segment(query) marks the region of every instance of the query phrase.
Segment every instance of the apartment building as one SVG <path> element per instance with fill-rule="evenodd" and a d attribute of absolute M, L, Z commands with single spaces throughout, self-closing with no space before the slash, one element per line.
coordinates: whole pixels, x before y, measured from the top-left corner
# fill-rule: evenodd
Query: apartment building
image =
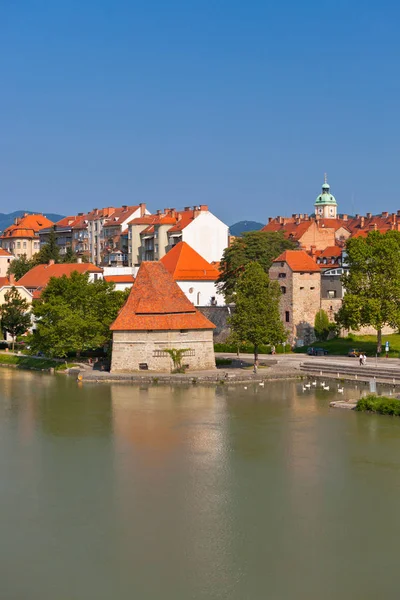
<path fill-rule="evenodd" d="M 228 245 L 228 227 L 214 215 L 210 212 L 207 205 L 191 207 L 185 207 L 183 211 L 178 211 L 173 208 L 166 208 L 162 211 L 158 210 L 155 214 L 133 219 L 129 224 L 128 229 L 129 266 L 140 265 L 142 261 L 152 261 L 159 260 L 177 244 L 183 241 L 190 246 L 208 262 L 219 262 L 224 250 Z"/>
<path fill-rule="evenodd" d="M 108 255 L 116 250 L 120 250 L 122 254 L 122 264 L 126 264 L 128 261 L 127 247 L 125 254 L 120 246 L 121 238 L 124 239 L 123 233 L 127 228 L 129 222 L 133 219 L 138 218 L 142 218 L 150 214 L 145 204 L 141 204 L 133 206 L 124 205 L 120 208 L 108 207 L 101 209 L 94 208 L 88 215 L 87 222 L 89 257 L 94 264 L 109 264 Z"/>

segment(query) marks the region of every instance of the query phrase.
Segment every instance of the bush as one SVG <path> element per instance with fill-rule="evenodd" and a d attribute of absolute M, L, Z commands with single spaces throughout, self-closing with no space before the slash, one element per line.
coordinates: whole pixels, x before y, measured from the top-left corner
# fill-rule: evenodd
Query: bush
<path fill-rule="evenodd" d="M 232 365 L 232 359 L 220 358 L 216 358 L 216 366 L 228 366 Z"/>
<path fill-rule="evenodd" d="M 236 344 L 228 343 L 214 343 L 214 351 L 218 353 L 221 352 L 234 353 L 236 354 L 238 350 L 238 346 Z M 239 347 L 239 353 L 254 354 L 254 349 L 253 345 L 249 344 L 241 344 Z M 275 350 L 277 354 L 291 352 L 291 348 L 287 343 L 285 347 L 283 345 L 279 344 L 275 346 Z M 271 354 L 271 345 L 260 345 L 258 350 L 259 354 Z"/>
<path fill-rule="evenodd" d="M 373 394 L 370 394 L 365 397 L 360 399 L 357 403 L 355 410 L 361 412 L 372 412 L 385 415 L 400 416 L 400 401 L 399 399 L 382 396 L 377 396 Z"/>

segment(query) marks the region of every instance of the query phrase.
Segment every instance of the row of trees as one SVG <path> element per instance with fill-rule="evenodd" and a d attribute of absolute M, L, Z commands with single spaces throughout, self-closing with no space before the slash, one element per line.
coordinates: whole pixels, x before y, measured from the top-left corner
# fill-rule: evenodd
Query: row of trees
<path fill-rule="evenodd" d="M 354 237 L 348 240 L 346 247 L 347 270 L 341 279 L 345 290 L 342 305 L 335 318 L 336 322 L 331 324 L 324 310 L 318 312 L 315 319 L 315 329 L 318 339 L 326 339 L 331 331 L 341 328 L 357 330 L 364 326 L 372 326 L 377 332 L 377 353 L 382 352 L 382 329 L 386 324 L 395 329 L 400 329 L 400 231 L 391 230 L 384 234 L 374 230 L 365 237 Z M 225 251 L 221 264 L 221 275 L 218 281 L 219 287 L 227 302 L 235 302 L 236 309 L 231 321 L 233 337 L 237 342 L 249 342 L 254 344 L 256 358 L 258 346 L 263 343 L 275 344 L 286 339 L 287 335 L 279 318 L 279 305 L 280 291 L 276 284 L 269 281 L 268 272 L 274 258 L 286 249 L 295 248 L 294 243 L 285 239 L 282 233 L 248 232 L 241 238 L 236 239 L 232 246 Z"/>
<path fill-rule="evenodd" d="M 64 255 L 61 256 L 58 244 L 57 243 L 54 229 L 52 229 L 49 234 L 48 241 L 31 259 L 27 259 L 26 255 L 23 255 L 19 258 L 11 262 L 8 271 L 9 274 L 14 274 L 16 281 L 17 281 L 31 269 L 40 264 L 48 264 L 50 260 L 54 260 L 55 263 L 76 263 L 78 258 L 75 252 L 69 247 Z M 84 256 L 83 261 L 88 261 Z"/>
<path fill-rule="evenodd" d="M 40 352 L 51 357 L 63 357 L 74 353 L 79 357 L 82 352 L 99 348 L 110 341 L 109 327 L 127 298 L 129 291 L 116 291 L 113 284 L 101 279 L 93 282 L 89 282 L 89 275 L 73 272 L 70 277 L 52 278 L 42 293 L 41 299 L 29 305 L 14 286 L 5 295 L 5 301 L 0 309 L 1 326 L 13 336 L 13 349 L 16 336 L 21 335 L 27 331 L 31 325 L 33 315 L 35 324 L 35 331 L 27 340 L 33 352 Z"/>

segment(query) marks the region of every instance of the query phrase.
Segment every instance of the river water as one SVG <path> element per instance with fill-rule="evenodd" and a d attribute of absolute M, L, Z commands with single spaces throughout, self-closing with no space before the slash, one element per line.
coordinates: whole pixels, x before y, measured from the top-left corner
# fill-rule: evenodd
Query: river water
<path fill-rule="evenodd" d="M 79 385 L 73 378 L 33 374 L 2 369 L 0 373 L 0 598 L 6 600 L 262 600 L 399 599 L 400 586 L 398 578 L 400 549 L 400 420 L 328 408 L 336 393 L 315 389 L 303 392 L 300 383 L 286 382 L 235 387 L 142 388 L 125 385 Z M 356 398 L 360 391 L 348 388 L 344 393 Z"/>

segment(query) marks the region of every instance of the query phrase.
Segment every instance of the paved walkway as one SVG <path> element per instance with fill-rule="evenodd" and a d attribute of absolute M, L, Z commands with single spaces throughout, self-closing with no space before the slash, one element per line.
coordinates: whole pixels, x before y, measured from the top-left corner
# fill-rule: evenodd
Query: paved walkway
<path fill-rule="evenodd" d="M 377 381 L 392 381 L 396 379 L 400 383 L 400 360 L 383 358 L 367 360 L 367 364 L 363 366 L 359 365 L 358 359 L 338 356 L 310 357 L 304 354 L 272 355 L 259 355 L 259 364 L 265 364 L 267 368 L 259 368 L 258 373 L 254 374 L 251 368 L 242 368 L 246 365 L 253 365 L 254 355 L 246 354 L 241 354 L 239 358 L 234 353 L 217 353 L 216 358 L 232 358 L 234 362 L 232 367 L 221 367 L 215 370 L 201 371 L 190 371 L 184 374 L 173 374 L 141 371 L 134 373 L 120 373 L 116 374 L 105 371 L 96 370 L 87 365 L 81 368 L 80 374 L 83 381 L 98 382 L 122 382 L 139 383 L 192 384 L 196 383 L 213 384 L 224 382 L 229 383 L 260 382 L 267 380 L 285 379 L 310 375 L 317 376 L 321 373 L 323 377 L 337 377 L 339 372 L 340 378 L 369 380 L 376 377 Z"/>

